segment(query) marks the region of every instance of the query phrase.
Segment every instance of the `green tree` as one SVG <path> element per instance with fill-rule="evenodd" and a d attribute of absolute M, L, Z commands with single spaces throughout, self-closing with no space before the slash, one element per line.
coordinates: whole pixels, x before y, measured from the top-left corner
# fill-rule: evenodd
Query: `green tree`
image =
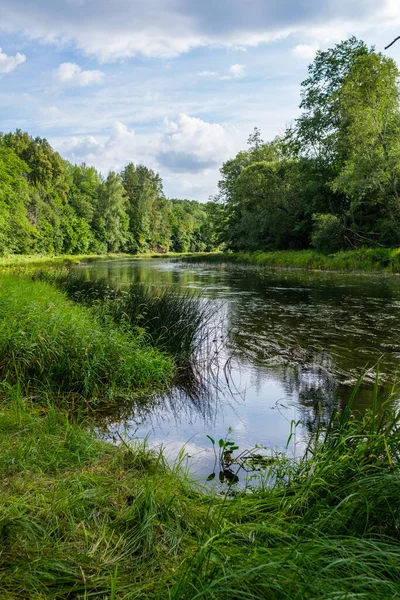
<path fill-rule="evenodd" d="M 106 180 L 101 187 L 99 191 L 99 199 L 97 211 L 94 221 L 98 236 L 103 245 L 105 251 L 110 252 L 116 252 L 124 249 L 126 244 L 129 225 L 129 218 L 126 210 L 127 206 L 127 200 L 124 187 L 120 175 L 114 172 L 110 172 Z"/>
<path fill-rule="evenodd" d="M 393 60 L 375 53 L 357 58 L 345 79 L 340 94 L 341 126 L 339 132 L 339 139 L 343 161 L 340 169 L 332 184 L 333 190 L 343 192 L 349 198 L 348 215 L 349 227 L 361 241 L 380 242 L 392 244 L 400 242 L 400 121 L 398 81 L 400 72 Z"/>
<path fill-rule="evenodd" d="M 135 165 L 130 162 L 121 173 L 123 183 L 129 202 L 128 210 L 129 220 L 129 235 L 131 251 L 143 251 L 149 249 L 154 249 L 159 245 L 168 245 L 169 235 L 169 226 L 168 207 L 164 199 L 162 181 L 158 173 L 142 165 Z"/>
<path fill-rule="evenodd" d="M 319 159 L 329 165 L 334 166 L 339 157 L 338 132 L 341 126 L 342 113 L 340 105 L 340 93 L 345 79 L 358 57 L 367 55 L 373 51 L 367 47 L 364 42 L 352 37 L 348 40 L 344 41 L 325 51 L 318 51 L 314 60 L 308 69 L 309 75 L 307 79 L 302 82 L 301 100 L 300 107 L 303 111 L 302 115 L 296 120 L 294 134 L 298 150 L 301 154 Z"/>
<path fill-rule="evenodd" d="M 26 178 L 29 172 L 29 168 L 15 153 L 12 149 L 7 147 L 0 142 L 0 253 L 27 253 L 33 250 L 38 233 L 36 228 L 30 223 L 27 217 L 27 207 L 30 201 L 30 190 Z"/>

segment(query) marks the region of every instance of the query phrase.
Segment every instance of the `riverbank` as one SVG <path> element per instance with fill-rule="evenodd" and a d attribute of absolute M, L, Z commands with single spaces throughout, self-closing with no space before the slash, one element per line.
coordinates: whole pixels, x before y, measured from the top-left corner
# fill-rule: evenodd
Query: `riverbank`
<path fill-rule="evenodd" d="M 350 410 L 336 423 L 338 432 L 325 438 L 322 431 L 314 440 L 307 459 L 293 463 L 282 457 L 268 467 L 265 486 L 248 493 L 202 494 L 179 467 L 170 468 L 161 455 L 140 443 L 112 445 L 98 440 L 90 421 L 77 422 L 73 415 L 52 404 L 50 396 L 46 407 L 37 407 L 35 397 L 23 398 L 20 384 L 0 388 L 0 511 L 1 563 L 0 592 L 2 599 L 77 598 L 203 600 L 229 600 L 237 598 L 281 600 L 331 598 L 397 598 L 400 584 L 400 536 L 398 499 L 400 491 L 399 452 L 400 434 L 396 418 L 389 412 L 384 420 L 372 411 L 360 421 L 352 419 Z"/>
<path fill-rule="evenodd" d="M 181 464 L 171 467 L 160 452 L 117 436 L 114 444 L 100 441 L 93 412 L 169 384 L 174 374 L 174 361 L 156 348 L 142 332 L 118 323 L 119 318 L 105 319 L 84 300 L 85 280 L 62 279 L 63 291 L 44 278 L 9 273 L 0 275 L 0 597 L 9 600 L 78 598 L 161 600 L 230 600 L 234 598 L 279 600 L 341 598 L 396 599 L 400 585 L 400 536 L 398 499 L 400 492 L 400 432 L 397 414 L 377 396 L 372 408 L 361 418 L 351 411 L 351 401 L 343 415 L 334 414 L 327 430 L 315 431 L 304 458 L 294 461 L 279 453 L 266 462 L 262 484 L 254 489 L 251 479 L 245 492 L 223 483 L 216 494 L 194 483 Z M 69 300 L 75 293 L 71 283 L 79 287 L 80 301 Z M 233 458 L 246 448 L 234 449 L 235 438 L 229 448 Z M 99 299 L 100 288 L 92 288 Z"/>
<path fill-rule="evenodd" d="M 363 248 L 356 250 L 343 251 L 333 254 L 322 254 L 312 250 L 264 252 L 260 251 L 252 252 L 230 252 L 193 255 L 186 259 L 192 262 L 200 262 L 221 263 L 225 262 L 249 264 L 260 266 L 314 270 L 321 270 L 349 272 L 377 272 L 400 273 L 400 249 L 372 248 Z"/>
<path fill-rule="evenodd" d="M 71 255 L 61 255 L 57 256 L 45 255 L 14 255 L 0 256 L 0 271 L 5 271 L 9 269 L 20 269 L 26 270 L 35 269 L 43 267 L 57 267 L 78 265 L 83 262 L 89 262 L 102 259 L 112 260 L 127 259 L 140 259 L 163 258 L 168 258 L 192 256 L 194 253 L 167 253 L 163 254 L 152 252 L 140 254 L 128 254 L 124 253 L 99 255 L 95 254 Z"/>
<path fill-rule="evenodd" d="M 134 396 L 136 392 L 168 385 L 172 380 L 174 369 L 173 360 L 150 345 L 143 333 L 130 331 L 106 321 L 88 307 L 80 306 L 69 300 L 63 292 L 58 290 L 50 283 L 15 274 L 2 274 L 0 281 L 0 376 L 3 384 L 14 385 L 18 381 L 28 396 L 32 393 L 46 404 L 47 394 L 73 407 L 78 402 L 95 405 L 106 404 Z"/>

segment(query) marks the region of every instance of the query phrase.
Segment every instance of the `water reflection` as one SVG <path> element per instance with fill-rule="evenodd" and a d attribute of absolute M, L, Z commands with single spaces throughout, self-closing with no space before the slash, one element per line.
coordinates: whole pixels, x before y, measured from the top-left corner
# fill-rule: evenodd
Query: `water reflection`
<path fill-rule="evenodd" d="M 152 444 L 167 444 L 172 454 L 190 440 L 190 452 L 197 455 L 196 466 L 199 477 L 207 476 L 212 455 L 206 436 L 224 437 L 228 428 L 232 426 L 234 439 L 241 448 L 251 447 L 258 442 L 273 448 L 284 449 L 289 432 L 290 421 L 301 419 L 304 425 L 292 442 L 290 450 L 295 453 L 300 451 L 306 437 L 321 419 L 326 422 L 334 407 L 344 407 L 358 378 L 366 368 L 371 369 L 356 398 L 356 406 L 361 410 L 371 403 L 375 366 L 379 362 L 381 388 L 391 383 L 399 363 L 400 349 L 400 279 L 395 276 L 367 276 L 343 274 L 280 271 L 223 265 L 203 265 L 164 260 L 128 260 L 101 261 L 81 266 L 90 276 L 105 276 L 114 281 L 166 285 L 195 289 L 205 298 L 212 299 L 223 324 L 212 376 L 204 373 L 195 386 L 178 385 L 169 394 L 154 398 L 146 408 L 136 408 L 134 413 L 122 415 L 114 425 L 117 431 L 144 437 L 151 431 Z M 229 358 L 229 378 L 225 370 Z"/>

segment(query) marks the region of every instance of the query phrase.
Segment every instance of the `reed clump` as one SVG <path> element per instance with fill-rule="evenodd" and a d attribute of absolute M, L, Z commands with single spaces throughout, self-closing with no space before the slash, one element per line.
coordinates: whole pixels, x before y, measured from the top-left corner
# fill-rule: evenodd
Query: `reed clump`
<path fill-rule="evenodd" d="M 59 395 L 76 395 L 94 403 L 108 401 L 114 398 L 132 396 L 135 392 L 144 388 L 156 386 L 171 380 L 173 372 L 172 360 L 151 347 L 141 336 L 102 320 L 89 308 L 75 304 L 67 299 L 65 294 L 46 282 L 10 275 L 1 277 L 0 288 L 0 376 L 2 381 L 13 384 L 17 381 L 35 391 L 43 391 Z"/>
<path fill-rule="evenodd" d="M 205 301 L 189 290 L 178 290 L 170 286 L 162 287 L 152 287 L 139 284 L 131 284 L 123 285 L 111 282 L 106 278 L 89 279 L 85 273 L 74 271 L 58 272 L 43 271 L 35 277 L 52 282 L 65 292 L 72 300 L 95 307 L 99 315 L 133 331 L 145 333 L 151 344 L 165 351 L 180 360 L 192 356 L 201 339 L 205 336 L 208 325 L 215 311 L 210 302 Z"/>

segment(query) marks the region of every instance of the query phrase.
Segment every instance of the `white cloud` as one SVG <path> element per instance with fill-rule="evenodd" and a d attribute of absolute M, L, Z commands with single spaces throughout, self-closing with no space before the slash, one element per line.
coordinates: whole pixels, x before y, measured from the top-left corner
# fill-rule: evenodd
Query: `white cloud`
<path fill-rule="evenodd" d="M 315 55 L 319 48 L 315 45 L 307 44 L 300 44 L 291 49 L 291 53 L 295 56 L 301 59 L 312 59 L 316 56 Z"/>
<path fill-rule="evenodd" d="M 219 79 L 223 80 L 240 79 L 244 78 L 245 76 L 245 71 L 246 65 L 238 64 L 233 64 L 229 69 L 229 74 L 220 76 Z"/>
<path fill-rule="evenodd" d="M 175 172 L 194 172 L 203 171 L 220 165 L 232 152 L 232 143 L 230 137 L 224 128 L 219 124 L 206 122 L 198 118 L 181 113 L 176 121 L 165 119 L 165 133 L 161 141 L 157 158 L 161 165 Z"/>
<path fill-rule="evenodd" d="M 223 75 L 219 75 L 218 72 L 205 70 L 197 73 L 197 75 L 203 77 L 208 78 L 212 78 L 217 77 L 222 80 L 236 79 L 240 79 L 245 77 L 245 73 L 246 65 L 240 64 L 233 64 L 229 69 L 229 74 Z"/>
<path fill-rule="evenodd" d="M 50 106 L 48 107 L 43 107 L 40 109 L 40 113 L 44 120 L 53 123 L 59 121 L 62 115 L 61 111 L 56 107 L 54 106 Z"/>
<path fill-rule="evenodd" d="M 203 77 L 215 77 L 219 74 L 218 73 L 214 71 L 210 71 L 204 70 L 205 71 L 198 72 L 197 75 Z"/>
<path fill-rule="evenodd" d="M 141 54 L 152 57 L 173 57 L 197 47 L 211 47 L 247 48 L 266 42 L 280 39 L 296 32 L 305 35 L 314 28 L 328 27 L 336 20 L 347 22 L 355 34 L 366 25 L 376 27 L 380 24 L 393 27 L 399 15 L 395 0 L 382 0 L 381 4 L 373 0 L 309 0 L 303 3 L 296 0 L 282 0 L 278 3 L 268 0 L 253 0 L 250 6 L 241 0 L 218 0 L 217 6 L 214 0 L 147 0 L 143 3 L 130 0 L 96 0 L 96 11 L 92 1 L 77 0 L 0 0 L 1 27 L 5 30 L 21 31 L 32 39 L 36 39 L 46 43 L 73 44 L 88 55 L 93 55 L 104 62 Z"/>
<path fill-rule="evenodd" d="M 135 132 L 119 121 L 116 121 L 113 126 L 110 135 L 102 140 L 93 136 L 79 137 L 73 137 L 61 143 L 56 144 L 56 148 L 62 156 L 75 163 L 79 163 L 84 162 L 90 165 L 93 165 L 102 172 L 106 173 L 110 170 L 120 170 L 130 161 L 136 162 L 136 158 L 138 151 Z"/>
<path fill-rule="evenodd" d="M 26 60 L 26 56 L 18 52 L 15 56 L 9 56 L 3 52 L 0 47 L 0 73 L 9 73 L 19 65 L 24 63 Z"/>
<path fill-rule="evenodd" d="M 229 70 L 233 78 L 241 78 L 245 77 L 245 71 L 246 65 L 240 64 L 235 64 L 231 66 Z"/>
<path fill-rule="evenodd" d="M 59 65 L 59 66 L 54 72 L 54 78 L 57 83 L 64 85 L 70 85 L 82 87 L 99 84 L 103 82 L 104 78 L 104 73 L 98 70 L 83 70 L 76 64 L 67 62 Z"/>

